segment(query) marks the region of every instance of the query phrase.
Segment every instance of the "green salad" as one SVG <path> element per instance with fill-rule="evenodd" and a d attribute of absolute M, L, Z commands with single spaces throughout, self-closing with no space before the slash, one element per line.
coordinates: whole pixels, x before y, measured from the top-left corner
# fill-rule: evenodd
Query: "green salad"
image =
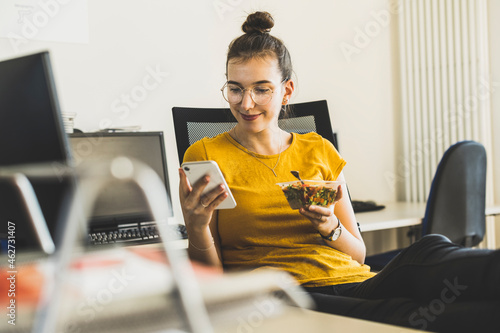
<path fill-rule="evenodd" d="M 283 191 L 292 209 L 299 209 L 300 207 L 312 205 L 322 206 L 326 207 L 330 205 L 335 201 L 337 189 L 318 185 L 312 185 L 305 183 L 306 184 L 299 183 L 295 183 L 282 188 Z"/>

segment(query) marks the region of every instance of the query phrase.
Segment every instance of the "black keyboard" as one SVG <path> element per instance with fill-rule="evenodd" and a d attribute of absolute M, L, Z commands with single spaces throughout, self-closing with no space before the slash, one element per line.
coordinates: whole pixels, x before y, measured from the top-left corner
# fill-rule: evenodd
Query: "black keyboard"
<path fill-rule="evenodd" d="M 130 243 L 130 245 L 156 243 L 161 241 L 160 234 L 155 225 L 149 225 L 145 226 L 134 226 L 118 228 L 114 230 L 98 231 L 91 231 L 88 235 L 89 244 L 94 245 L 121 243 Z M 185 226 L 181 224 L 177 224 L 175 225 L 168 225 L 169 230 L 174 233 L 174 238 L 187 239 L 187 232 Z"/>
<path fill-rule="evenodd" d="M 383 205 L 377 205 L 375 202 L 371 201 L 358 201 L 354 200 L 352 201 L 351 201 L 353 208 L 354 212 L 357 213 L 375 211 L 385 208 L 385 206 Z"/>

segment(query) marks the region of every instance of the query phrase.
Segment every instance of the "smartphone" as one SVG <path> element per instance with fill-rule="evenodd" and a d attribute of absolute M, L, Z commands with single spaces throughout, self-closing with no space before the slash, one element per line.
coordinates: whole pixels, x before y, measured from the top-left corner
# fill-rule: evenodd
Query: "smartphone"
<path fill-rule="evenodd" d="M 210 191 L 220 184 L 224 185 L 229 196 L 215 209 L 230 209 L 236 207 L 236 202 L 230 190 L 218 165 L 215 161 L 208 160 L 208 161 L 185 162 L 181 166 L 185 173 L 190 183 L 193 184 L 204 176 L 209 174 L 210 180 L 209 184 L 205 188 L 202 194 L 204 194 Z"/>

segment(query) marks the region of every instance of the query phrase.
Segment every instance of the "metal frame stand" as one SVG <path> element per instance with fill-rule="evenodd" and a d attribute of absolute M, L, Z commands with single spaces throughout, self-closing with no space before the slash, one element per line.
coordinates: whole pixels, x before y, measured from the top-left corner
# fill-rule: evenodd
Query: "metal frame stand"
<path fill-rule="evenodd" d="M 0 173 L 0 176 L 13 179 L 26 203 L 35 229 L 45 252 L 53 255 L 48 258 L 51 262 L 51 268 L 38 305 L 33 327 L 33 332 L 40 333 L 51 333 L 56 332 L 58 313 L 62 299 L 63 285 L 68 272 L 71 260 L 77 245 L 83 245 L 82 238 L 78 236 L 82 227 L 86 228 L 87 219 L 99 193 L 113 181 L 132 181 L 142 190 L 154 220 L 157 224 L 162 240 L 162 245 L 169 262 L 175 288 L 168 296 L 179 297 L 179 302 L 182 308 L 188 331 L 195 333 L 212 333 L 213 330 L 199 286 L 187 254 L 187 250 L 176 247 L 172 242 L 176 237 L 167 226 L 168 213 L 166 209 L 168 200 L 164 186 L 156 173 L 149 167 L 140 162 L 124 157 L 118 157 L 113 160 L 94 164 L 89 168 L 77 172 L 70 168 L 66 169 L 68 175 L 79 179 L 70 206 L 67 224 L 64 230 L 60 247 L 54 251 L 53 243 L 51 239 L 37 199 L 29 181 L 25 176 L 17 172 Z M 49 177 L 53 176 L 53 171 L 47 172 L 36 168 L 36 173 Z"/>

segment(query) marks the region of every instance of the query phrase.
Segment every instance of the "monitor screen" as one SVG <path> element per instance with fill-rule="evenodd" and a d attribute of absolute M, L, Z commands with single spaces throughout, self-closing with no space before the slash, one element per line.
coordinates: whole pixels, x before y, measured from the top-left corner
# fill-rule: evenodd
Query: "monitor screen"
<path fill-rule="evenodd" d="M 8 166 L 20 164 L 51 162 L 67 162 L 69 157 L 69 150 L 67 142 L 57 96 L 48 51 L 0 62 L 0 143 L 0 166 Z"/>
<path fill-rule="evenodd" d="M 166 208 L 169 216 L 173 216 L 171 203 L 164 144 L 163 132 L 123 132 L 114 133 L 96 132 L 94 133 L 78 133 L 70 134 L 70 142 L 75 166 L 77 167 L 84 162 L 88 163 L 97 160 L 109 159 L 120 156 L 126 156 L 137 160 L 152 168 L 158 175 L 164 185 L 169 200 Z M 141 191 L 135 184 L 117 181 L 105 188 L 96 201 L 90 221 L 90 226 L 94 228 L 100 225 L 104 226 L 111 225 L 151 221 L 151 215 Z"/>
<path fill-rule="evenodd" d="M 64 129 L 48 52 L 42 52 L 0 62 L 0 168 L 12 168 L 33 166 L 39 163 L 53 165 L 53 177 L 28 176 L 33 187 L 49 230 L 56 246 L 59 244 L 64 223 L 67 205 L 66 204 L 71 196 L 73 183 L 71 179 L 63 178 L 59 173 L 61 165 L 67 165 L 70 158 L 68 139 Z M 19 191 L 9 180 L 3 179 L 0 183 L 0 242 L 4 248 L 8 222 L 16 223 L 16 249 L 31 248 L 35 249 L 39 248 L 35 237 Z"/>

